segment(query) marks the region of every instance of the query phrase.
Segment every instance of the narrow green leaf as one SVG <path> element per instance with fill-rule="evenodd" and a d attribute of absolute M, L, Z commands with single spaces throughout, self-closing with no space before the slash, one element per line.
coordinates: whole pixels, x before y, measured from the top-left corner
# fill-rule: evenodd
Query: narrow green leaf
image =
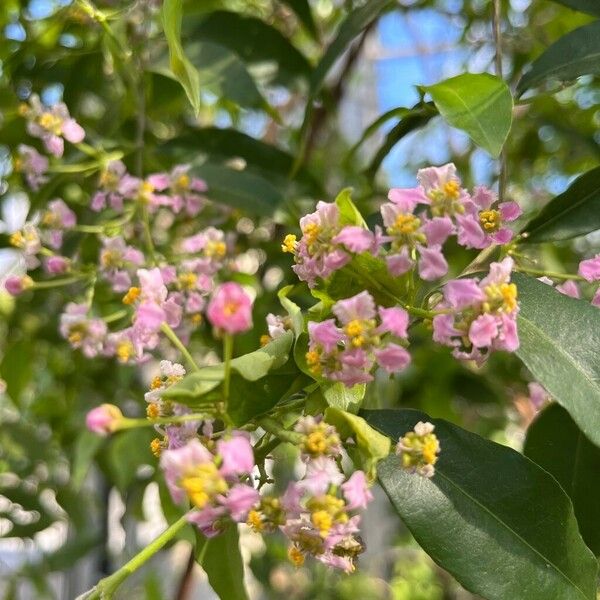
<path fill-rule="evenodd" d="M 291 293 L 295 286 L 293 285 L 289 285 L 282 288 L 278 291 L 277 295 L 282 306 L 287 312 L 291 322 L 292 329 L 296 338 L 302 334 L 304 330 L 304 320 L 301 308 L 287 297 Z"/>
<path fill-rule="evenodd" d="M 334 38 L 314 70 L 311 77 L 310 84 L 310 90 L 311 96 L 315 96 L 321 88 L 329 71 L 346 50 L 351 42 L 383 12 L 387 8 L 393 5 L 392 0 L 370 0 L 361 7 L 351 12 L 341 24 L 338 29 Z"/>
<path fill-rule="evenodd" d="M 552 199 L 522 230 L 528 234 L 522 241 L 533 243 L 564 240 L 587 234 L 600 228 L 600 166 L 580 176 L 570 185 L 566 191 Z"/>
<path fill-rule="evenodd" d="M 498 157 L 511 128 L 513 101 L 510 90 L 504 81 L 489 74 L 474 74 L 466 73 L 422 88 L 430 94 L 441 115 L 451 126 L 464 130 L 476 144 L 482 147 L 494 157 Z"/>
<path fill-rule="evenodd" d="M 553 398 L 567 410 L 581 429 L 595 445 L 600 445 L 600 362 L 597 357 L 600 344 L 600 314 L 597 308 L 582 300 L 577 300 L 561 294 L 551 287 L 530 277 L 516 273 L 513 278 L 518 288 L 521 309 L 518 318 L 520 345 L 517 354 L 534 376 L 546 389 Z"/>
<path fill-rule="evenodd" d="M 528 429 L 523 453 L 555 477 L 572 500 L 580 531 L 587 545 L 596 555 L 600 555 L 600 477 L 600 449 L 589 441 L 577 426 L 566 410 L 557 404 L 553 403 L 542 411 Z"/>
<path fill-rule="evenodd" d="M 244 566 L 239 547 L 239 538 L 237 525 L 231 524 L 218 536 L 211 538 L 207 538 L 197 531 L 195 552 L 196 560 L 206 573 L 210 584 L 212 588 L 221 600 L 248 600 L 244 584 Z"/>
<path fill-rule="evenodd" d="M 170 64 L 171 70 L 183 87 L 196 115 L 200 112 L 200 77 L 197 70 L 185 55 L 181 42 L 182 0 L 164 0 L 162 11 L 162 22 L 169 50 Z"/>
<path fill-rule="evenodd" d="M 208 194 L 211 199 L 226 204 L 250 214 L 262 216 L 272 216 L 275 210 L 281 206 L 284 200 L 281 192 L 270 183 L 267 179 L 255 174 L 209 163 L 206 163 L 193 169 L 193 173 L 206 181 L 209 190 Z"/>
<path fill-rule="evenodd" d="M 309 78 L 311 67 L 306 58 L 279 30 L 257 18 L 243 15 L 238 13 L 225 11 L 216 11 L 209 14 L 194 31 L 193 38 L 213 42 L 226 47 L 233 51 L 248 65 L 271 63 L 277 66 L 270 83 L 285 85 L 290 85 L 298 77 Z"/>
<path fill-rule="evenodd" d="M 355 447 L 347 447 L 348 452 L 355 463 L 367 473 L 370 479 L 375 479 L 377 472 L 376 468 L 378 463 L 389 455 L 391 447 L 391 443 L 388 437 L 380 433 L 369 424 L 364 418 L 335 407 L 331 406 L 326 409 L 324 417 L 325 421 L 335 426 L 342 439 L 353 438 L 356 443 Z"/>
<path fill-rule="evenodd" d="M 575 10 L 591 14 L 600 17 L 600 3 L 596 0 L 554 0 L 554 1 L 564 5 Z"/>
<path fill-rule="evenodd" d="M 294 12 L 300 21 L 311 35 L 317 40 L 319 39 L 317 28 L 312 14 L 308 0 L 281 0 L 283 4 L 288 5 Z"/>
<path fill-rule="evenodd" d="M 418 104 L 410 109 L 405 109 L 406 111 L 399 122 L 387 134 L 384 141 L 372 159 L 364 173 L 370 178 L 374 178 L 382 163 L 387 156 L 397 143 L 410 133 L 426 125 L 437 113 L 432 104 L 428 103 L 426 104 Z"/>
<path fill-rule="evenodd" d="M 340 223 L 343 225 L 349 225 L 367 228 L 366 223 L 362 215 L 352 200 L 351 197 L 353 189 L 351 188 L 345 188 L 336 196 L 335 203 L 339 209 L 340 219 Z"/>
<path fill-rule="evenodd" d="M 581 75 L 600 73 L 600 21 L 595 21 L 570 32 L 562 37 L 549 47 L 533 63 L 530 70 L 525 73 L 517 85 L 517 94 L 521 95 L 526 90 L 550 80 L 558 81 L 563 83 L 573 81 Z"/>
<path fill-rule="evenodd" d="M 379 464 L 378 472 L 379 480 L 397 511 L 418 542 L 437 563 L 452 574 L 465 588 L 490 600 L 547 600 L 553 598 L 564 600 L 591 600 L 595 599 L 597 562 L 581 538 L 570 500 L 555 479 L 531 461 L 510 448 L 489 441 L 442 420 L 434 419 L 419 411 L 405 410 L 365 411 L 365 416 L 371 425 L 396 440 L 414 427 L 418 421 L 433 421 L 440 441 L 441 451 L 434 478 L 426 479 L 402 469 L 400 459 L 393 455 Z"/>

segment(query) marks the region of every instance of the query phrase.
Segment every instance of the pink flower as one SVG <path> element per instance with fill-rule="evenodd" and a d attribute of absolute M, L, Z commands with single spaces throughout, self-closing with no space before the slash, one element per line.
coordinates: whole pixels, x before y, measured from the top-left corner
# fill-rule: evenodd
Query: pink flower
<path fill-rule="evenodd" d="M 331 485 L 338 486 L 344 481 L 344 475 L 340 471 L 334 459 L 324 456 L 313 459 L 307 463 L 306 474 L 303 480 L 298 483 L 298 486 L 306 492 L 312 495 L 318 495 L 325 494 Z"/>
<path fill-rule="evenodd" d="M 47 273 L 55 275 L 56 274 L 63 274 L 67 272 L 70 268 L 70 261 L 67 257 L 55 255 L 48 258 L 44 260 L 44 268 Z"/>
<path fill-rule="evenodd" d="M 442 277 L 448 272 L 448 265 L 440 247 L 426 247 L 420 246 L 419 249 L 420 256 L 419 267 L 419 274 L 425 281 L 433 281 Z"/>
<path fill-rule="evenodd" d="M 174 213 L 178 213 L 184 209 L 189 216 L 194 216 L 199 213 L 205 203 L 205 199 L 200 193 L 207 191 L 207 185 L 203 180 L 189 176 L 190 165 L 176 165 L 170 173 L 159 173 L 148 176 L 148 181 L 156 190 L 161 191 L 169 189 L 169 204 Z"/>
<path fill-rule="evenodd" d="M 469 330 L 469 338 L 473 345 L 478 348 L 490 346 L 498 334 L 498 325 L 496 320 L 492 315 L 484 314 L 476 318 L 471 324 Z"/>
<path fill-rule="evenodd" d="M 333 243 L 340 244 L 344 246 L 353 253 L 360 253 L 368 251 L 375 253 L 377 249 L 374 245 L 374 236 L 372 232 L 361 227 L 355 226 L 346 226 L 332 239 Z"/>
<path fill-rule="evenodd" d="M 417 174 L 417 180 L 421 187 L 425 196 L 429 200 L 431 213 L 436 217 L 448 216 L 452 217 L 463 213 L 465 209 L 464 206 L 469 197 L 467 193 L 461 186 L 461 182 L 456 173 L 456 168 L 453 163 L 449 163 L 440 167 L 430 167 L 419 170 Z"/>
<path fill-rule="evenodd" d="M 388 191 L 388 199 L 398 207 L 401 212 L 408 213 L 412 213 L 419 204 L 429 204 L 429 201 L 424 192 L 423 188 L 420 187 L 416 188 L 393 188 Z"/>
<path fill-rule="evenodd" d="M 376 314 L 376 310 L 374 301 L 372 297 L 367 291 L 363 291 L 353 297 L 339 301 L 333 306 L 332 310 L 341 323 L 345 325 L 354 320 L 366 320 L 374 318 Z"/>
<path fill-rule="evenodd" d="M 589 282 L 600 281 L 600 253 L 593 258 L 581 261 L 578 270 L 578 274 Z"/>
<path fill-rule="evenodd" d="M 230 439 L 220 439 L 217 443 L 217 451 L 222 459 L 222 464 L 220 470 L 223 476 L 228 477 L 234 475 L 250 474 L 255 465 L 252 447 L 248 439 L 245 435 L 235 431 L 233 435 Z"/>
<path fill-rule="evenodd" d="M 396 276 L 400 276 L 412 269 L 414 266 L 414 261 L 411 260 L 408 255 L 408 249 L 405 247 L 401 249 L 400 253 L 391 255 L 386 257 L 386 264 L 391 275 Z"/>
<path fill-rule="evenodd" d="M 308 332 L 311 339 L 316 344 L 321 345 L 326 352 L 333 352 L 344 339 L 342 332 L 336 325 L 334 319 L 329 319 L 320 323 L 314 322 L 308 322 Z"/>
<path fill-rule="evenodd" d="M 28 186 L 35 192 L 48 181 L 46 174 L 49 164 L 48 158 L 42 155 L 34 148 L 28 145 L 20 144 L 17 149 L 19 155 L 19 159 L 15 166 L 15 170 L 21 172 L 24 176 Z"/>
<path fill-rule="evenodd" d="M 102 319 L 87 317 L 88 309 L 87 304 L 69 303 L 60 318 L 60 332 L 63 337 L 68 340 L 72 347 L 80 349 L 86 357 L 92 358 L 102 352 L 104 342 L 107 332 L 107 325 Z"/>
<path fill-rule="evenodd" d="M 91 203 L 91 209 L 96 212 L 103 210 L 108 205 L 115 210 L 120 211 L 123 209 L 123 202 L 125 194 L 122 183 L 126 173 L 126 167 L 122 161 L 118 160 L 109 162 L 101 173 L 99 181 L 99 190 L 93 195 Z"/>
<path fill-rule="evenodd" d="M 396 344 L 390 343 L 383 348 L 376 351 L 374 353 L 377 360 L 377 364 L 390 373 L 402 371 L 411 363 L 411 357 L 408 351 L 404 348 Z"/>
<path fill-rule="evenodd" d="M 529 398 L 534 408 L 538 411 L 549 399 L 549 394 L 542 385 L 536 382 L 530 382 L 528 385 L 529 394 Z"/>
<path fill-rule="evenodd" d="M 563 283 L 556 286 L 557 291 L 558 291 L 564 295 L 577 299 L 579 299 L 581 296 L 579 288 L 576 282 L 572 280 L 568 280 Z"/>
<path fill-rule="evenodd" d="M 346 502 L 346 508 L 349 510 L 354 510 L 360 508 L 366 508 L 369 502 L 373 500 L 373 496 L 369 489 L 366 477 L 363 471 L 355 471 L 349 479 L 344 483 L 341 486 Z"/>
<path fill-rule="evenodd" d="M 4 286 L 7 292 L 13 296 L 17 296 L 33 286 L 33 281 L 29 276 L 25 275 L 22 276 L 18 275 L 9 275 L 4 281 Z"/>
<path fill-rule="evenodd" d="M 250 298 L 239 284 L 233 282 L 229 282 L 219 286 L 213 295 L 208 305 L 207 312 L 207 317 L 213 326 L 223 330 L 230 334 L 242 333 L 252 327 L 252 302 Z"/>
<path fill-rule="evenodd" d="M 388 332 L 400 338 L 407 338 L 407 330 L 409 322 L 409 316 L 406 310 L 397 307 L 389 308 L 379 307 L 379 313 L 381 320 L 380 330 L 383 332 Z"/>
<path fill-rule="evenodd" d="M 458 279 L 447 282 L 444 287 L 444 297 L 454 309 L 461 309 L 476 303 L 481 302 L 485 299 L 485 295 L 475 280 L 471 279 Z"/>
<path fill-rule="evenodd" d="M 101 435 L 108 435 L 116 430 L 123 416 L 119 408 L 111 404 L 103 404 L 87 412 L 86 420 L 86 426 L 89 431 Z"/>
<path fill-rule="evenodd" d="M 227 494 L 219 498 L 221 503 L 230 515 L 231 519 L 235 522 L 245 522 L 249 511 L 259 500 L 260 496 L 259 492 L 249 485 L 241 484 L 236 484 L 230 488 Z"/>

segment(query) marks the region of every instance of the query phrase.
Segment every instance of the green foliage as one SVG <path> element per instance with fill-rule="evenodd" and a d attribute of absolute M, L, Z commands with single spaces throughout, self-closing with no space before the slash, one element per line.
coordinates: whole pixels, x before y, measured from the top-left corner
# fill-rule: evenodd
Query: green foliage
<path fill-rule="evenodd" d="M 539 57 L 534 61 L 531 67 L 520 80 L 516 89 L 519 95 L 529 89 L 537 86 L 548 81 L 555 81 L 562 83 L 572 82 L 581 75 L 596 74 L 600 72 L 600 21 L 596 21 L 577 29 L 562 37 L 553 44 Z"/>
<path fill-rule="evenodd" d="M 488 74 L 474 74 L 466 73 L 429 86 L 423 86 L 423 90 L 430 94 L 441 115 L 451 126 L 464 130 L 476 144 L 482 147 L 494 157 L 498 158 L 511 127 L 513 102 L 509 87 L 500 79 Z"/>
<path fill-rule="evenodd" d="M 524 454 L 554 476 L 571 499 L 582 536 L 589 548 L 598 556 L 600 552 L 600 504 L 597 500 L 600 493 L 600 486 L 597 475 L 600 469 L 600 449 L 589 441 L 566 411 L 559 404 L 551 404 L 542 411 L 528 429 L 524 450 Z"/>
<path fill-rule="evenodd" d="M 565 240 L 592 232 L 600 228 L 600 166 L 578 177 L 569 187 L 566 191 L 552 199 L 535 217 L 526 224 L 522 231 L 528 234 L 524 242 L 534 243 Z"/>
<path fill-rule="evenodd" d="M 591 441 L 600 446 L 600 368 L 597 358 L 597 349 L 600 342 L 600 329 L 598 325 L 598 309 L 584 301 L 566 297 L 542 282 L 523 275 L 515 275 L 514 280 L 518 286 L 521 308 L 518 321 L 520 344 L 517 354 L 534 376 L 557 402 L 563 406 Z"/>
<path fill-rule="evenodd" d="M 414 427 L 417 421 L 433 421 L 442 448 L 434 477 L 429 480 L 403 470 L 397 457 L 392 456 L 381 463 L 378 472 L 379 479 L 395 508 L 418 542 L 436 562 L 451 573 L 469 590 L 491 600 L 501 600 L 518 597 L 533 600 L 555 597 L 581 600 L 594 598 L 597 562 L 581 539 L 570 500 L 550 475 L 514 450 L 486 440 L 442 420 L 432 419 L 420 412 L 406 409 L 391 411 L 365 411 L 365 416 L 370 424 L 396 440 Z"/>
<path fill-rule="evenodd" d="M 595 0 L 553 0 L 558 2 L 575 10 L 585 12 L 593 15 L 600 16 L 600 7 Z"/>

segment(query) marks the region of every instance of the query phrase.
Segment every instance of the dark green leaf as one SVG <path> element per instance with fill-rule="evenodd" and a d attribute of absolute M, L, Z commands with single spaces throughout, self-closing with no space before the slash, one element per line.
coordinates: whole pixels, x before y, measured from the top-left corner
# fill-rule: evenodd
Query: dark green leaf
<path fill-rule="evenodd" d="M 249 172 L 240 171 L 223 166 L 206 163 L 199 167 L 193 169 L 194 174 L 205 180 L 208 187 L 207 195 L 213 200 L 226 204 L 250 214 L 265 216 L 272 216 L 274 212 L 283 202 L 283 196 L 279 190 L 271 185 L 269 181 L 264 178 Z"/>
<path fill-rule="evenodd" d="M 374 178 L 382 163 L 386 157 L 398 142 L 410 133 L 422 127 L 428 123 L 431 118 L 437 114 L 435 108 L 430 104 L 417 104 L 411 109 L 402 109 L 406 111 L 399 122 L 389 131 L 383 143 L 371 161 L 365 172 L 368 177 Z"/>
<path fill-rule="evenodd" d="M 600 344 L 600 314 L 597 308 L 582 300 L 577 300 L 561 294 L 549 286 L 532 278 L 516 273 L 513 278 L 518 287 L 521 310 L 518 319 L 520 346 L 516 353 L 535 377 L 546 389 L 553 398 L 566 409 L 582 430 L 596 445 L 600 445 L 600 362 L 597 357 Z"/>
<path fill-rule="evenodd" d="M 525 73 L 517 85 L 517 91 L 519 95 L 531 88 L 550 80 L 565 82 L 573 81 L 581 75 L 600 73 L 600 21 L 596 21 L 572 31 L 558 40 L 543 52 L 533 63 L 530 70 Z"/>
<path fill-rule="evenodd" d="M 600 17 L 600 3 L 596 0 L 553 0 L 575 10 L 588 13 L 596 16 Z"/>
<path fill-rule="evenodd" d="M 185 55 L 181 42 L 182 0 L 164 0 L 162 11 L 162 18 L 163 26 L 169 49 L 170 65 L 171 70 L 183 87 L 196 114 L 198 114 L 200 107 L 200 75 L 194 66 Z"/>
<path fill-rule="evenodd" d="M 578 177 L 569 187 L 566 191 L 552 199 L 522 230 L 528 234 L 524 241 L 534 243 L 550 241 L 559 241 L 587 234 L 600 228 L 600 166 Z"/>
<path fill-rule="evenodd" d="M 211 538 L 207 538 L 197 531 L 195 555 L 197 561 L 207 574 L 210 585 L 221 600 L 248 600 L 244 584 L 244 566 L 239 547 L 239 538 L 237 525 L 231 524 L 218 536 Z"/>
<path fill-rule="evenodd" d="M 564 408 L 553 403 L 542 411 L 528 429 L 523 453 L 554 476 L 572 500 L 580 531 L 589 548 L 598 556 L 600 552 L 600 479 L 600 449 L 587 439 Z"/>
<path fill-rule="evenodd" d="M 310 82 L 310 87 L 311 95 L 314 96 L 321 88 L 329 71 L 346 50 L 351 42 L 383 12 L 383 11 L 394 3 L 389 0 L 371 0 L 349 14 L 339 27 L 333 40 L 322 57 L 312 74 Z"/>
<path fill-rule="evenodd" d="M 281 0 L 283 4 L 288 5 L 294 12 L 297 16 L 299 20 L 307 30 L 315 39 L 319 38 L 316 26 L 312 14 L 308 0 Z"/>
<path fill-rule="evenodd" d="M 442 420 L 431 419 L 424 413 L 408 409 L 389 411 L 364 411 L 369 423 L 395 440 L 413 428 L 418 421 L 433 421 L 440 441 L 441 451 L 434 478 L 426 479 L 402 469 L 399 458 L 393 455 L 380 463 L 378 470 L 379 479 L 394 506 L 418 542 L 434 560 L 453 575 L 468 590 L 489 600 L 526 599 L 591 600 L 595 598 L 597 562 L 581 538 L 570 500 L 554 479 L 537 465 L 513 450 L 482 438 Z"/>
<path fill-rule="evenodd" d="M 442 117 L 452 126 L 463 130 L 472 138 L 475 143 L 483 148 L 494 157 L 498 157 L 511 128 L 513 101 L 510 90 L 504 81 L 489 74 L 476 74 L 466 73 L 429 86 L 422 86 L 431 96 Z"/>
<path fill-rule="evenodd" d="M 259 63 L 274 63 L 278 67 L 272 79 L 272 83 L 288 85 L 297 77 L 309 77 L 312 68 L 302 53 L 278 30 L 257 18 L 226 11 L 217 11 L 210 14 L 194 31 L 194 38 L 216 43 L 226 47 L 233 51 L 246 63 L 251 65 Z"/>

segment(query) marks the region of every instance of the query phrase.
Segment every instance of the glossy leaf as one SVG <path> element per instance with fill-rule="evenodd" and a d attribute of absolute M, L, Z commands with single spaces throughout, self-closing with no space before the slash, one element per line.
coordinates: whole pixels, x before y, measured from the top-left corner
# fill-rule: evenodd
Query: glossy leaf
<path fill-rule="evenodd" d="M 195 552 L 196 560 L 205 571 L 212 588 L 221 600 L 247 600 L 247 595 L 244 584 L 244 566 L 239 546 L 239 538 L 237 525 L 228 525 L 224 532 L 214 538 L 206 538 L 200 533 L 196 532 L 196 545 Z"/>
<path fill-rule="evenodd" d="M 600 470 L 600 449 L 589 441 L 577 426 L 566 410 L 557 404 L 553 403 L 542 411 L 528 429 L 523 453 L 555 477 L 572 500 L 580 531 L 587 545 L 596 555 L 600 555 L 600 481 L 598 474 Z"/>
<path fill-rule="evenodd" d="M 600 166 L 580 176 L 570 185 L 566 191 L 552 199 L 522 230 L 528 235 L 523 241 L 533 243 L 564 240 L 587 234 L 600 228 Z"/>
<path fill-rule="evenodd" d="M 553 398 L 566 409 L 582 430 L 596 445 L 600 445 L 600 363 L 597 358 L 600 345 L 600 315 L 597 308 L 583 300 L 577 300 L 561 294 L 550 286 L 521 274 L 515 274 L 513 280 L 517 284 L 521 309 L 518 318 L 520 345 L 517 354 L 531 372 L 536 381 L 542 384 Z"/>
<path fill-rule="evenodd" d="M 600 17 L 600 3 L 597 2 L 597 0 L 554 0 L 554 1 L 564 5 L 575 10 L 591 14 Z"/>
<path fill-rule="evenodd" d="M 182 0 L 164 0 L 162 11 L 162 18 L 163 26 L 169 49 L 170 69 L 183 87 L 190 102 L 196 114 L 198 114 L 200 107 L 200 77 L 198 71 L 186 56 L 181 43 Z"/>
<path fill-rule="evenodd" d="M 277 65 L 277 70 L 272 79 L 273 83 L 288 85 L 297 77 L 309 78 L 311 67 L 306 58 L 279 30 L 257 18 L 226 11 L 215 11 L 207 16 L 198 27 L 194 29 L 193 38 L 217 43 L 228 48 L 237 54 L 246 64 L 273 63 Z"/>
<path fill-rule="evenodd" d="M 317 29 L 308 0 L 281 0 L 283 4 L 285 4 L 291 8 L 309 33 L 316 39 L 319 38 Z"/>
<path fill-rule="evenodd" d="M 474 74 L 466 73 L 423 88 L 432 98 L 442 117 L 452 126 L 465 131 L 475 143 L 483 148 L 494 157 L 498 158 L 511 127 L 513 102 L 511 93 L 506 83 L 497 77 L 487 74 Z"/>
<path fill-rule="evenodd" d="M 365 417 L 372 426 L 396 440 L 414 427 L 418 421 L 433 421 L 442 448 L 433 479 L 426 479 L 402 469 L 400 459 L 394 455 L 381 462 L 378 469 L 379 480 L 397 511 L 418 542 L 437 563 L 452 574 L 465 588 L 490 600 L 522 599 L 541 600 L 556 598 L 563 600 L 591 600 L 595 599 L 597 563 L 580 536 L 570 500 L 552 476 L 514 450 L 487 440 L 442 420 L 434 419 L 418 411 L 406 409 L 389 411 L 365 411 Z"/>
<path fill-rule="evenodd" d="M 304 318 L 301 309 L 298 305 L 287 297 L 291 293 L 295 286 L 289 285 L 282 288 L 278 291 L 277 295 L 282 306 L 286 311 L 290 320 L 292 329 L 296 338 L 304 332 Z"/>
<path fill-rule="evenodd" d="M 583 75 L 600 73 L 600 21 L 596 21 L 574 30 L 559 39 L 542 53 L 533 63 L 529 71 L 524 74 L 517 86 L 517 93 L 521 94 L 525 91 L 548 81 L 570 82 Z"/>
<path fill-rule="evenodd" d="M 194 174 L 206 181 L 209 190 L 208 194 L 212 200 L 226 204 L 250 214 L 265 216 L 271 216 L 276 209 L 283 203 L 283 194 L 266 179 L 258 175 L 244 171 L 240 171 L 224 166 L 207 163 L 193 169 Z"/>

